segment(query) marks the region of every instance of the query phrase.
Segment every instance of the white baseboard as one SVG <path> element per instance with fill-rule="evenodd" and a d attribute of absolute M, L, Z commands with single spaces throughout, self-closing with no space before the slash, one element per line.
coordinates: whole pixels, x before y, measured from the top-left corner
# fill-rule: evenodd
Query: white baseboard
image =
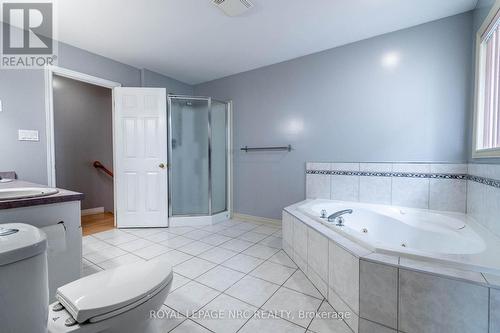
<path fill-rule="evenodd" d="M 233 218 L 236 219 L 244 221 L 255 222 L 269 224 L 277 226 L 281 226 L 282 225 L 282 221 L 277 219 L 273 219 L 255 216 L 244 214 L 237 213 L 233 213 Z"/>
<path fill-rule="evenodd" d="M 84 216 L 97 214 L 104 213 L 104 207 L 96 207 L 98 208 L 93 208 L 89 209 L 81 210 L 81 216 Z"/>

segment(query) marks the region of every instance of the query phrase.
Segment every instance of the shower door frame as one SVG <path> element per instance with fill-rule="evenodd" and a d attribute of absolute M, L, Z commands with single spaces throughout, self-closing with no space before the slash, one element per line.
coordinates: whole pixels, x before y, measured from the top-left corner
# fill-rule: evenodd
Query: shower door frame
<path fill-rule="evenodd" d="M 232 157 L 231 153 L 232 147 L 232 101 L 223 101 L 209 97 L 172 94 L 168 94 L 167 99 L 167 110 L 168 126 L 167 130 L 168 146 L 168 175 L 169 179 L 168 184 L 168 204 L 169 226 L 171 218 L 185 218 L 210 217 L 214 216 L 212 209 L 212 120 L 212 100 L 226 105 L 225 129 L 226 135 L 226 209 L 220 212 L 216 212 L 215 215 L 219 214 L 228 213 L 228 217 L 232 215 L 231 199 L 232 193 Z M 195 214 L 173 215 L 172 200 L 173 196 L 172 191 L 172 152 L 172 99 L 178 99 L 198 101 L 207 101 L 208 105 L 208 120 L 207 124 L 208 128 L 208 214 Z"/>

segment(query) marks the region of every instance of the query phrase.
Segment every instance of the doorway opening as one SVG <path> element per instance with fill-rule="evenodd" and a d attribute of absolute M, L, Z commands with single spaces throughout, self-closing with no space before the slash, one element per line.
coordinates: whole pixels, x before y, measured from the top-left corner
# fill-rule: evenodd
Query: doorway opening
<path fill-rule="evenodd" d="M 113 169 L 114 161 L 113 134 L 113 87 L 120 85 L 112 83 L 105 84 L 99 79 L 60 69 L 51 71 L 48 86 L 51 91 L 52 126 L 51 137 L 53 150 L 49 160 L 53 164 L 49 170 L 49 185 L 86 194 L 81 203 L 81 217 L 82 231 L 84 236 L 108 230 L 115 228 L 115 207 Z"/>

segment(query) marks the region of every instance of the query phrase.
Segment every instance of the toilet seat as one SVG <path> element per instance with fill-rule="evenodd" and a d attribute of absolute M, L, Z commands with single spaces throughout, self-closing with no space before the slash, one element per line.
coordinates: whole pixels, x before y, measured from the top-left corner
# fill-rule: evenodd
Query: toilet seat
<path fill-rule="evenodd" d="M 165 261 L 157 260 L 126 265 L 94 274 L 75 281 L 59 288 L 56 294 L 57 299 L 78 323 L 90 322 L 95 323 L 123 313 L 147 301 L 167 286 L 172 280 L 173 276 L 172 267 Z"/>

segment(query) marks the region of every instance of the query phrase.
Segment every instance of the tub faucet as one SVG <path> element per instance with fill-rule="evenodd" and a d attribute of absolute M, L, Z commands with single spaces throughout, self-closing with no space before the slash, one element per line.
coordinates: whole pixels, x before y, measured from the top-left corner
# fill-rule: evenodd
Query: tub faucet
<path fill-rule="evenodd" d="M 351 209 L 348 209 L 344 210 L 338 211 L 332 214 L 328 217 L 328 221 L 331 222 L 337 222 L 336 225 L 339 226 L 344 226 L 344 220 L 342 216 L 346 214 L 352 214 L 353 212 L 353 210 Z"/>

